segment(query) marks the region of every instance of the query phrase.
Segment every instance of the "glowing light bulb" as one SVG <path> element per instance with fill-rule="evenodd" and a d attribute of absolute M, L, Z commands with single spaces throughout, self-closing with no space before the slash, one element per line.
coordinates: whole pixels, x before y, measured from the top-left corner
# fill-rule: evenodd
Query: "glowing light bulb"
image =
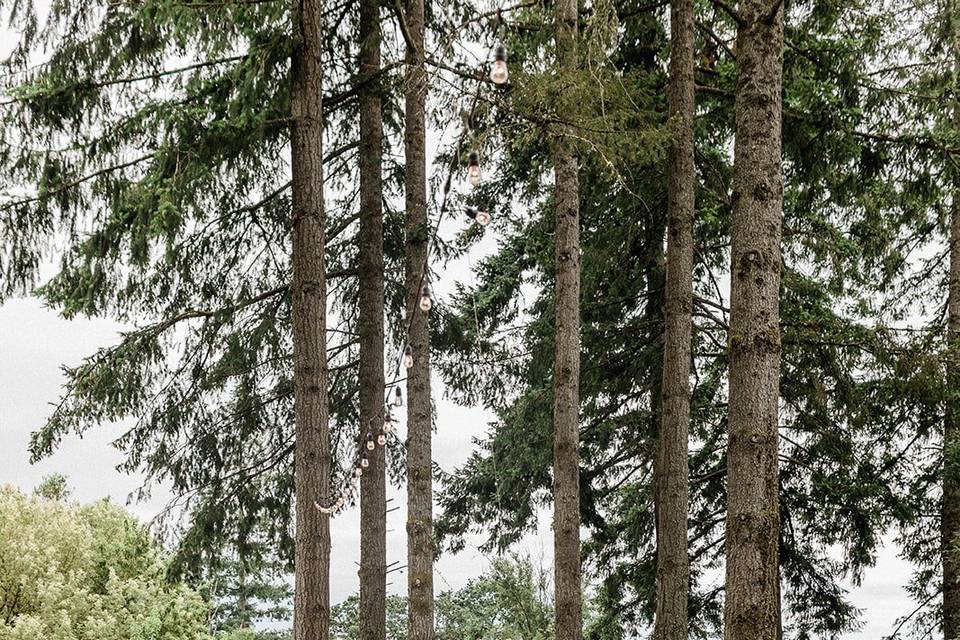
<path fill-rule="evenodd" d="M 422 288 L 420 297 L 419 306 L 421 310 L 425 312 L 429 312 L 432 307 L 432 301 L 429 288 L 426 284 Z"/>
<path fill-rule="evenodd" d="M 502 45 L 498 45 L 495 50 L 494 55 L 494 61 L 490 73 L 490 78 L 495 84 L 502 85 L 506 83 L 509 75 L 506 60 L 506 48 Z"/>
<path fill-rule="evenodd" d="M 387 440 L 386 436 L 384 432 L 379 433 L 379 434 L 377 438 L 377 442 L 380 446 L 384 446 L 385 445 Z"/>
<path fill-rule="evenodd" d="M 466 215 L 473 220 L 482 226 L 486 226 L 491 220 L 491 216 L 488 212 L 479 210 L 473 207 L 467 207 L 466 211 Z"/>
<path fill-rule="evenodd" d="M 404 352 L 403 359 L 403 365 L 406 369 L 410 369 L 413 365 L 414 361 L 412 349 L 410 346 L 407 346 Z"/>
<path fill-rule="evenodd" d="M 372 451 L 375 449 L 375 445 L 372 434 L 368 432 L 367 437 L 366 446 L 367 450 Z"/>
<path fill-rule="evenodd" d="M 401 407 L 403 403 L 401 389 L 398 385 L 395 389 L 394 400 L 393 405 L 396 407 Z"/>
<path fill-rule="evenodd" d="M 476 186 L 481 182 L 481 172 L 479 162 L 479 155 L 477 151 L 471 151 L 468 157 L 468 166 L 467 170 L 468 180 L 471 185 Z"/>
<path fill-rule="evenodd" d="M 370 462 L 368 457 L 365 454 L 361 459 L 361 468 L 365 468 L 369 467 Z"/>

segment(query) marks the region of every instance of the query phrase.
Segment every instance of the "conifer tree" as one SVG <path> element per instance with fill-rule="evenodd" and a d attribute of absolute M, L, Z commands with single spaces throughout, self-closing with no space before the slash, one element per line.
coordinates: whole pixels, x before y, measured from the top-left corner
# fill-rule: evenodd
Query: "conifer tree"
<path fill-rule="evenodd" d="M 329 598 L 330 546 L 329 516 L 315 508 L 316 501 L 329 501 L 331 468 L 328 420 L 326 334 L 325 225 L 323 190 L 323 68 L 321 63 L 323 6 L 321 0 L 298 1 L 294 6 L 295 42 L 292 61 L 291 122 L 291 156 L 292 280 L 290 293 L 293 330 L 295 445 L 294 472 L 296 506 L 295 585 L 293 618 L 294 640 L 326 640 L 329 634 L 330 603 Z"/>
<path fill-rule="evenodd" d="M 378 0 L 361 0 L 359 14 L 360 154 L 360 202 L 358 307 L 359 349 L 359 420 L 358 447 L 370 464 L 361 477 L 360 520 L 360 640 L 384 640 L 386 631 L 386 448 L 376 443 L 384 424 L 384 279 L 382 159 L 381 68 L 381 51 L 380 4 Z M 371 451 L 367 443 L 375 443 Z"/>
<path fill-rule="evenodd" d="M 0 222 L 4 295 L 31 287 L 52 240 L 65 247 L 56 274 L 39 293 L 65 314 L 111 315 L 137 327 L 68 372 L 68 392 L 32 445 L 36 458 L 50 453 L 64 434 L 131 416 L 133 423 L 117 445 L 127 453 L 126 468 L 163 483 L 178 496 L 170 512 L 187 514 L 183 521 L 164 519 L 162 529 L 179 541 L 176 569 L 196 576 L 239 536 L 261 541 L 298 570 L 295 636 L 326 637 L 329 552 L 327 517 L 314 507 L 331 499 L 329 485 L 334 476 L 341 487 L 349 470 L 333 467 L 356 442 L 356 346 L 351 313 L 336 313 L 340 326 L 326 327 L 326 282 L 332 282 L 330 306 L 339 311 L 355 307 L 356 245 L 343 241 L 356 219 L 352 188 L 357 145 L 353 123 L 359 89 L 341 60 L 354 59 L 355 25 L 348 6 L 325 7 L 318 3 L 150 3 L 57 5 L 41 21 L 31 2 L 1 7 L 22 30 L 21 43 L 7 62 L 3 104 L 5 191 Z M 328 430 L 328 386 L 337 430 L 333 439 Z M 45 59 L 37 65 L 34 58 L 42 42 L 52 43 Z M 330 132 L 331 152 L 320 145 L 324 131 Z M 323 187 L 329 187 L 330 216 L 324 208 Z M 328 379 L 328 358 L 336 364 Z M 325 280 L 324 261 L 333 267 Z"/>
<path fill-rule="evenodd" d="M 732 187 L 729 408 L 727 455 L 726 569 L 724 619 L 727 640 L 777 640 L 781 637 L 780 620 L 779 525 L 779 491 L 778 462 L 779 424 L 781 231 L 783 188 L 781 161 L 781 99 L 783 52 L 782 4 L 778 1 L 747 0 L 737 5 L 737 49 L 736 134 Z"/>
<path fill-rule="evenodd" d="M 693 225 L 696 179 L 694 161 L 693 121 L 694 115 L 694 4 L 687 0 L 672 0 L 671 5 L 671 35 L 669 93 L 669 110 L 674 132 L 667 155 L 668 192 L 667 197 L 667 258 L 664 300 L 664 332 L 662 398 L 661 404 L 662 420 L 659 430 L 655 488 L 657 526 L 657 569 L 655 627 L 654 637 L 658 640 L 685 640 L 688 635 L 687 613 L 689 573 L 687 538 L 687 518 L 689 482 L 688 445 L 690 402 L 689 379 L 693 292 Z"/>
<path fill-rule="evenodd" d="M 409 342 L 414 362 L 407 372 L 407 432 L 406 453 L 408 521 L 406 525 L 407 547 L 408 639 L 413 640 L 433 640 L 435 627 L 433 563 L 436 551 L 433 542 L 433 504 L 432 425 L 429 334 L 426 314 L 417 312 L 418 290 L 427 285 L 426 260 L 429 251 L 426 182 L 426 123 L 425 114 L 427 91 L 424 0 L 406 0 L 403 6 L 404 33 L 406 38 L 404 93 L 405 108 L 404 129 L 405 168 L 404 175 L 405 197 L 405 306 L 409 327 Z"/>
<path fill-rule="evenodd" d="M 580 531 L 580 270 L 579 170 L 578 160 L 569 131 L 560 131 L 553 143 L 554 180 L 556 301 L 553 382 L 554 457 L 553 472 L 555 583 L 555 637 L 559 640 L 579 640 L 582 633 L 582 601 Z M 562 82 L 572 83 L 578 69 L 578 6 L 576 0 L 559 0 L 555 6 L 556 71 Z M 570 87 L 561 86 L 559 100 L 569 106 L 576 97 Z"/>
<path fill-rule="evenodd" d="M 952 189 L 950 196 L 950 220 L 947 240 L 949 257 L 948 272 L 946 363 L 947 387 L 943 435 L 944 474 L 941 519 L 941 551 L 943 571 L 943 630 L 945 640 L 960 637 L 960 562 L 957 549 L 960 542 L 960 456 L 960 361 L 960 166 L 956 152 L 947 152 L 948 168 Z M 960 130 L 960 12 L 960 4 L 952 0 L 948 5 L 951 52 L 953 60 L 952 89 L 952 126 L 955 137 Z"/>

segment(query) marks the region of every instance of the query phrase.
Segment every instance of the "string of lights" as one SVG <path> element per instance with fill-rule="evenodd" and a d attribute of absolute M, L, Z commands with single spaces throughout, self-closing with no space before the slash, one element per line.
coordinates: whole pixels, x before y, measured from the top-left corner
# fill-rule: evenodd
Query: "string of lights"
<path fill-rule="evenodd" d="M 403 398 L 400 386 L 401 372 L 414 366 L 414 355 L 410 341 L 406 338 L 391 381 L 385 386 L 384 410 L 380 426 L 374 430 L 371 424 L 365 425 L 368 429 L 353 465 L 353 469 L 336 500 L 327 505 L 315 500 L 315 506 L 320 512 L 333 516 L 346 506 L 356 490 L 356 484 L 370 464 L 370 458 L 379 447 L 385 449 L 391 435 L 396 437 L 395 422 L 391 409 L 402 406 Z M 417 313 L 428 314 L 433 307 L 433 297 L 428 274 L 430 251 L 438 237 L 440 226 L 448 210 L 454 175 L 460 167 L 464 143 L 473 133 L 473 122 L 481 90 L 486 80 L 481 74 L 464 122 L 463 129 L 458 137 L 443 185 L 439 214 L 428 244 L 425 258 L 420 270 L 420 280 L 416 288 L 420 293 L 418 303 L 410 309 L 405 335 L 408 335 Z M 488 80 L 497 86 L 506 84 L 509 77 L 506 48 L 501 44 L 495 47 Z M 479 152 L 472 148 L 467 157 L 466 171 L 468 183 L 474 188 L 482 182 Z M 482 226 L 488 225 L 492 218 L 491 213 L 469 205 L 463 212 L 467 218 Z M 498 12 L 496 23 L 498 28 L 502 20 Z M 401 447 L 403 442 L 396 438 Z"/>

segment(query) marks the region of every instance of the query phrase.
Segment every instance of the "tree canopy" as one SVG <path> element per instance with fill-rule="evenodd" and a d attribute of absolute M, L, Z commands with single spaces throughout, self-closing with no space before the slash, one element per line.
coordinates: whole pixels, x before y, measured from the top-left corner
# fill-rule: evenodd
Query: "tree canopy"
<path fill-rule="evenodd" d="M 143 525 L 119 507 L 105 500 L 83 506 L 69 501 L 64 492 L 62 479 L 46 483 L 31 497 L 10 486 L 0 487 L 0 620 L 0 638 L 7 640 L 92 640 L 97 639 L 212 640 L 208 624 L 209 606 L 200 593 L 185 585 L 167 581 L 168 558 Z"/>

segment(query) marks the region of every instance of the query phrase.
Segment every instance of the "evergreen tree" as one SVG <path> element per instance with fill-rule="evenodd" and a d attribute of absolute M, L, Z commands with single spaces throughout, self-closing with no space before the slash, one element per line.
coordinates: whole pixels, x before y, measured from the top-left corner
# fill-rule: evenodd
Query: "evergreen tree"
<path fill-rule="evenodd" d="M 325 204 L 323 194 L 323 67 L 321 62 L 323 5 L 320 0 L 296 1 L 293 11 L 294 46 L 291 63 L 292 84 L 290 102 L 292 120 L 290 133 L 291 165 L 292 280 L 290 287 L 292 325 L 295 452 L 294 461 L 295 535 L 294 546 L 295 586 L 293 620 L 293 640 L 326 640 L 329 634 L 329 608 L 330 540 L 329 517 L 316 508 L 317 501 L 329 498 L 331 473 L 326 336 Z"/>
<path fill-rule="evenodd" d="M 726 578 L 725 585 L 724 636 L 731 640 L 780 639 L 780 605 L 778 479 L 780 340 L 780 311 L 781 235 L 783 184 L 781 161 L 781 97 L 783 54 L 782 3 L 762 0 L 739 2 L 735 18 L 738 24 L 737 37 L 736 143 L 732 185 L 729 408 L 727 450 L 727 499 L 725 544 Z"/>
<path fill-rule="evenodd" d="M 658 640 L 686 640 L 688 633 L 687 611 L 688 607 L 689 567 L 687 540 L 687 514 L 689 499 L 688 439 L 690 410 L 690 376 L 693 291 L 693 237 L 696 182 L 693 141 L 695 100 L 694 51 L 694 3 L 686 0 L 674 0 L 671 4 L 670 78 L 668 88 L 669 111 L 673 133 L 667 156 L 668 193 L 667 198 L 667 260 L 664 299 L 663 366 L 661 413 L 655 473 L 655 493 L 657 562 L 655 628 L 654 637 Z"/>
<path fill-rule="evenodd" d="M 405 218 L 404 253 L 405 315 L 409 329 L 407 338 L 413 363 L 407 370 L 406 394 L 407 404 L 406 478 L 407 482 L 407 560 L 408 636 L 411 640 L 434 640 L 434 587 L 433 564 L 436 553 L 433 542 L 433 491 L 432 424 L 429 329 L 426 314 L 416 312 L 422 287 L 429 287 L 427 258 L 429 254 L 426 161 L 426 110 L 427 88 L 424 0 L 405 0 L 400 18 L 404 23 L 406 71 L 404 81 L 404 160 Z"/>
<path fill-rule="evenodd" d="M 847 602 L 840 575 L 857 581 L 872 562 L 882 533 L 920 512 L 909 503 L 912 436 L 933 429 L 938 404 L 937 355 L 925 335 L 887 330 L 895 321 L 873 304 L 905 273 L 897 249 L 922 240 L 931 195 L 919 187 L 891 188 L 910 170 L 915 147 L 901 136 L 876 135 L 886 96 L 869 88 L 867 72 L 883 53 L 888 13 L 863 12 L 849 3 L 822 3 L 788 13 L 784 79 L 785 233 L 783 239 L 781 401 L 780 545 L 787 635 L 826 636 L 857 626 L 857 612 Z M 589 536 L 584 547 L 592 574 L 601 582 L 601 619 L 593 633 L 614 635 L 650 622 L 654 609 L 654 526 L 651 478 L 657 408 L 649 399 L 659 361 L 657 321 L 645 313 L 654 283 L 658 227 L 665 219 L 661 148 L 665 147 L 657 98 L 664 95 L 662 14 L 644 4 L 617 3 L 614 17 L 621 32 L 608 59 L 622 79 L 598 86 L 598 64 L 589 85 L 580 88 L 578 109 L 563 112 L 591 153 L 582 155 L 583 331 L 581 516 Z M 475 269 L 476 286 L 464 287 L 438 338 L 441 370 L 463 403 L 484 402 L 498 417 L 493 429 L 464 467 L 445 477 L 439 531 L 451 548 L 458 548 L 461 532 L 485 530 L 493 547 L 508 544 L 528 530 L 541 507 L 550 504 L 550 366 L 554 335 L 543 317 L 554 305 L 549 247 L 541 235 L 552 230 L 541 185 L 545 157 L 539 136 L 556 113 L 528 108 L 540 95 L 551 95 L 551 82 L 525 76 L 537 72 L 545 35 L 528 27 L 550 20 L 535 8 L 524 8 L 508 23 L 512 68 L 524 69 L 524 82 L 491 107 L 489 118 L 514 132 L 510 139 L 489 142 L 504 154 L 486 197 L 530 205 L 525 213 L 513 209 L 497 227 L 504 236 L 495 254 Z M 727 465 L 725 455 L 728 306 L 719 287 L 729 262 L 730 164 L 737 57 L 732 43 L 737 23 L 724 10 L 697 12 L 698 105 L 696 163 L 700 180 L 695 231 L 694 331 L 690 469 L 690 634 L 709 635 L 719 632 L 723 590 L 702 578 L 723 565 Z M 611 14 L 598 9 L 587 15 L 585 33 L 595 35 Z M 631 135 L 611 136 L 623 114 L 633 117 Z M 618 88 L 626 87 L 631 109 L 614 110 Z M 594 98 L 604 106 L 605 120 L 593 119 Z M 839 559 L 822 552 L 832 544 L 845 551 Z"/>
<path fill-rule="evenodd" d="M 555 335 L 553 377 L 554 460 L 553 465 L 555 601 L 555 637 L 559 640 L 580 640 L 582 632 L 580 514 L 580 267 L 581 261 L 579 203 L 579 161 L 571 140 L 574 133 L 561 128 L 554 134 L 553 147 L 555 234 Z M 578 5 L 576 0 L 559 0 L 555 6 L 556 73 L 560 81 L 557 98 L 562 111 L 572 106 L 575 94 L 571 89 L 578 67 Z"/>
<path fill-rule="evenodd" d="M 949 256 L 947 330 L 947 390 L 943 440 L 944 460 L 944 479 L 942 503 L 942 536 L 941 549 L 943 569 L 943 630 L 945 639 L 960 637 L 960 562 L 957 558 L 958 543 L 960 539 L 960 480 L 957 473 L 960 444 L 960 400 L 957 395 L 960 391 L 960 167 L 957 156 L 951 153 L 948 157 L 948 172 L 951 179 L 949 235 L 947 239 Z M 954 132 L 960 132 L 960 4 L 951 1 L 948 6 L 953 67 L 952 88 L 952 127 Z"/>
<path fill-rule="evenodd" d="M 6 199 L 2 205 L 4 294 L 30 287 L 52 241 L 66 247 L 54 276 L 39 293 L 68 317 L 78 314 L 111 315 L 136 327 L 70 371 L 64 399 L 31 444 L 34 457 L 50 454 L 64 434 L 130 416 L 135 422 L 117 444 L 127 454 L 126 469 L 148 477 L 144 492 L 161 481 L 178 497 L 169 514 L 184 513 L 182 521 L 167 518 L 162 529 L 180 541 L 176 569 L 197 575 L 240 535 L 273 547 L 285 562 L 293 561 L 294 360 L 291 279 L 291 59 L 296 41 L 291 7 L 281 2 L 179 3 L 151 2 L 128 5 L 56 5 L 41 21 L 30 3 L 3 4 L 4 13 L 24 31 L 20 47 L 7 63 L 4 92 L 13 97 L 3 108 L 5 176 L 21 193 L 33 187 L 35 194 Z M 323 159 L 328 208 L 325 251 L 332 320 L 327 330 L 327 359 L 314 349 L 309 367 L 330 359 L 331 453 L 314 458 L 321 466 L 334 460 L 330 483 L 342 488 L 352 470 L 357 437 L 357 246 L 351 239 L 356 220 L 357 100 L 362 84 L 345 60 L 356 60 L 356 15 L 347 4 L 322 9 L 324 29 L 311 31 L 323 53 L 324 107 L 322 122 L 330 146 Z M 307 329 L 312 336 L 322 313 L 315 264 L 310 280 Z M 328 499 L 319 476 L 302 497 L 311 509 Z M 391 269 L 399 265 L 398 232 L 390 232 Z M 43 41 L 53 43 L 45 63 L 30 66 Z M 400 174 L 387 154 L 387 194 Z M 389 64 L 377 74 L 388 96 L 392 88 Z M 319 255 L 316 233 L 301 246 Z M 395 289 L 389 296 L 395 313 L 402 303 Z M 309 432 L 323 440 L 321 420 Z"/>
<path fill-rule="evenodd" d="M 360 58 L 360 194 L 358 339 L 360 343 L 359 384 L 360 424 L 358 446 L 369 465 L 361 477 L 360 568 L 360 640 L 381 640 L 385 637 L 386 595 L 386 449 L 375 440 L 384 435 L 384 286 L 382 156 L 383 127 L 381 109 L 380 0 L 361 0 L 359 23 Z"/>

